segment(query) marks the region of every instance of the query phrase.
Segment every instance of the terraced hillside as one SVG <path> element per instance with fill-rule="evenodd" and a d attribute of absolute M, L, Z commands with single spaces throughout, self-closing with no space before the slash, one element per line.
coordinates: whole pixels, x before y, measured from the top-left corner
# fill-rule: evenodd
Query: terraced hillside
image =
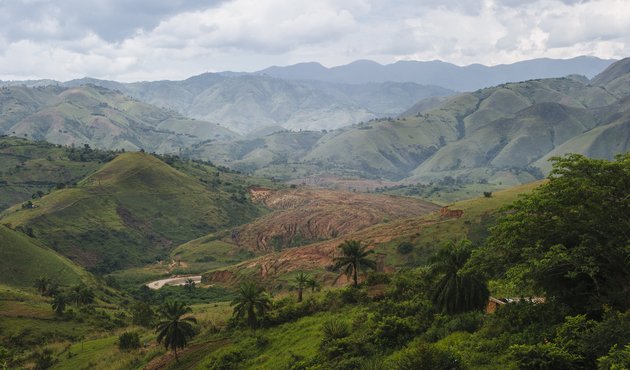
<path fill-rule="evenodd" d="M 224 283 L 231 284 L 245 277 L 251 277 L 262 280 L 265 284 L 272 285 L 280 281 L 288 282 L 297 271 L 311 271 L 328 284 L 346 282 L 335 273 L 328 272 L 327 268 L 333 265 L 333 259 L 338 253 L 337 246 L 345 240 L 358 240 L 372 247 L 377 253 L 377 259 L 380 270 L 389 271 L 396 268 L 416 266 L 425 264 L 429 256 L 446 240 L 456 240 L 467 238 L 477 242 L 485 237 L 486 229 L 501 207 L 517 199 L 518 195 L 528 192 L 542 183 L 535 182 L 529 184 L 497 192 L 490 198 L 478 198 L 457 202 L 449 206 L 452 209 L 463 210 L 463 215 L 459 218 L 443 218 L 436 212 L 419 216 L 402 218 L 385 223 L 381 223 L 328 240 L 267 254 L 232 266 L 214 269 L 204 274 L 204 281 L 211 283 Z M 411 250 L 405 253 L 399 252 L 398 247 L 403 242 L 411 244 Z"/>
<path fill-rule="evenodd" d="M 152 261 L 167 256 L 171 249 L 176 245 L 222 228 L 245 223 L 259 214 L 260 210 L 248 200 L 242 188 L 229 181 L 231 174 L 225 174 L 222 178 L 219 170 L 194 163 L 185 169 L 190 175 L 172 167 L 153 156 L 138 152 L 124 153 L 72 187 L 55 191 L 33 202 L 33 206 L 25 208 L 16 205 L 3 213 L 0 223 L 30 230 L 33 235 L 76 262 L 91 269 L 105 271 Z"/>
<path fill-rule="evenodd" d="M 439 206 L 417 199 L 317 189 L 301 188 L 297 189 L 286 189 L 270 193 L 262 199 L 263 204 L 275 211 L 234 230 L 232 239 L 236 244 L 249 250 L 270 252 L 303 245 L 318 241 L 344 236 L 376 224 L 402 218 L 422 215 L 436 210 Z"/>

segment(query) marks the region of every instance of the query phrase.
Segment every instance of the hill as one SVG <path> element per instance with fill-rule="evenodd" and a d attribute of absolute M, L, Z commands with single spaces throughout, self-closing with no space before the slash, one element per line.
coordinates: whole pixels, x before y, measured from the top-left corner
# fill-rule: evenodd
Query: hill
<path fill-rule="evenodd" d="M 222 228 L 243 223 L 258 215 L 260 210 L 248 201 L 244 193 L 246 184 L 237 186 L 229 180 L 235 175 L 227 174 L 223 176 L 219 170 L 200 164 L 182 164 L 194 177 L 172 167 L 155 157 L 144 153 L 123 153 L 72 187 L 55 191 L 33 202 L 33 208 L 14 207 L 4 212 L 0 223 L 32 230 L 32 234 L 76 262 L 93 270 L 104 271 L 145 263 L 168 256 L 169 251 L 176 245 Z"/>
<path fill-rule="evenodd" d="M 624 67 L 629 58 L 615 63 L 591 82 L 581 75 L 510 83 L 449 97 L 437 106 L 410 110 L 412 116 L 374 120 L 316 135 L 302 146 L 283 147 L 283 142 L 296 142 L 290 133 L 274 133 L 266 136 L 256 145 L 249 141 L 240 146 L 237 157 L 218 156 L 219 163 L 232 164 L 242 170 L 268 174 L 272 168 L 280 177 L 294 179 L 326 172 L 342 176 L 389 179 L 408 183 L 421 182 L 428 183 L 451 179 L 467 183 L 488 182 L 494 185 L 523 183 L 542 178 L 549 167 L 545 160 L 550 156 L 571 152 L 577 152 L 608 159 L 628 150 L 627 118 L 629 91 Z M 201 143 L 193 148 L 191 154 L 202 158 L 216 150 L 212 145 Z M 265 159 L 258 155 L 260 146 L 264 146 Z M 277 164 L 272 161 L 274 157 L 283 160 Z"/>
<path fill-rule="evenodd" d="M 165 153 L 174 152 L 193 143 L 206 140 L 231 139 L 237 137 L 234 133 L 216 124 L 191 120 L 171 111 L 164 110 L 130 98 L 120 92 L 93 85 L 83 85 L 78 87 L 66 88 L 58 86 L 29 87 L 21 86 L 1 87 L 0 93 L 0 134 L 29 137 L 35 140 L 44 140 L 57 144 L 82 146 L 86 144 L 103 149 L 145 150 Z"/>
<path fill-rule="evenodd" d="M 220 74 L 206 73 L 181 81 L 140 82 L 127 84 L 91 79 L 68 81 L 63 86 L 81 86 L 87 83 L 116 89 L 145 102 L 176 111 L 188 117 L 214 122 L 220 122 L 230 129 L 242 134 L 250 133 L 269 127 L 280 127 L 293 130 L 317 130 L 337 128 L 377 117 L 397 115 L 418 100 L 429 97 L 451 95 L 453 91 L 435 86 L 426 86 L 413 83 L 384 82 L 361 85 L 352 85 L 313 81 L 295 81 L 276 78 L 262 74 Z"/>
<path fill-rule="evenodd" d="M 409 198 L 307 188 L 299 188 L 274 191 L 266 191 L 262 201 L 272 212 L 234 230 L 232 234 L 232 241 L 241 247 L 257 252 L 270 252 L 303 245 L 322 240 L 341 237 L 383 222 L 425 214 L 436 210 L 439 206 L 417 199 Z"/>
<path fill-rule="evenodd" d="M 540 181 L 496 192 L 491 198 L 477 198 L 458 202 L 448 205 L 450 209 L 463 210 L 463 215 L 459 218 L 443 218 L 436 212 L 413 217 L 404 217 L 380 223 L 327 240 L 268 254 L 245 261 L 233 266 L 216 268 L 204 274 L 204 281 L 210 283 L 232 283 L 246 277 L 258 279 L 268 286 L 274 286 L 279 281 L 288 282 L 293 274 L 299 271 L 310 271 L 328 284 L 332 284 L 337 281 L 342 282 L 336 273 L 330 273 L 329 269 L 337 252 L 337 247 L 345 240 L 357 240 L 373 248 L 377 253 L 377 262 L 381 271 L 390 271 L 403 267 L 411 267 L 426 264 L 428 258 L 446 240 L 459 240 L 465 238 L 478 242 L 485 238 L 487 226 L 491 224 L 501 207 L 516 200 L 520 194 L 527 193 L 542 183 Z M 411 243 L 411 250 L 402 254 L 397 248 L 402 242 Z"/>
<path fill-rule="evenodd" d="M 13 287 L 28 288 L 33 287 L 34 280 L 44 275 L 55 280 L 58 284 L 67 286 L 77 284 L 88 277 L 88 273 L 67 259 L 61 256 L 54 251 L 40 244 L 37 240 L 30 238 L 22 233 L 11 230 L 0 224 L 0 257 L 3 262 L 0 268 L 0 284 Z"/>
<path fill-rule="evenodd" d="M 64 147 L 41 141 L 36 142 L 23 138 L 0 136 L 0 211 L 5 209 L 12 205 L 40 197 L 55 188 L 60 188 L 74 184 L 87 175 L 95 171 L 104 163 L 112 159 L 116 154 L 112 152 L 99 151 L 84 147 L 80 148 Z"/>

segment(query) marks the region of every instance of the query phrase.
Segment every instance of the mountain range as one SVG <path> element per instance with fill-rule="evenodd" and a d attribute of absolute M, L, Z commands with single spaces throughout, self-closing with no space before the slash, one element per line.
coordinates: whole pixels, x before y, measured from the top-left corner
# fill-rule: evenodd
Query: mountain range
<path fill-rule="evenodd" d="M 47 80 L 5 84 L 0 93 L 0 132 L 65 145 L 90 145 L 97 148 L 154 151 L 160 153 L 179 153 L 185 156 L 207 160 L 243 171 L 286 179 L 296 179 L 324 172 L 366 178 L 379 178 L 407 182 L 428 182 L 450 177 L 464 180 L 517 184 L 540 178 L 549 168 L 548 158 L 568 151 L 606 158 L 628 149 L 628 59 L 616 62 L 590 80 L 596 67 L 609 65 L 610 61 L 587 57 L 567 60 L 535 60 L 494 67 L 458 67 L 439 62 L 401 62 L 386 66 L 364 61 L 330 69 L 302 65 L 268 69 L 259 73 L 207 73 L 184 80 L 128 83 L 90 79 L 75 80 L 63 83 Z M 461 82 L 480 78 L 479 70 L 490 71 L 495 80 L 513 80 L 522 76 L 570 73 L 578 70 L 583 74 L 503 83 L 499 85 L 459 94 L 445 88 L 413 82 L 377 82 L 387 76 L 412 80 L 418 76 L 452 77 L 462 73 Z M 421 68 L 433 65 L 435 75 Z M 371 77 L 364 80 L 349 78 L 358 75 Z"/>
<path fill-rule="evenodd" d="M 548 157 L 573 152 L 606 158 L 628 150 L 630 121 L 628 116 L 630 89 L 628 84 L 630 59 L 624 59 L 614 64 L 591 80 L 583 76 L 541 79 L 505 84 L 453 96 L 408 116 L 375 120 L 329 132 L 275 133 L 261 138 L 219 143 L 201 143 L 194 146 L 189 155 L 212 159 L 244 170 L 295 178 L 324 171 L 409 181 L 432 181 L 448 176 L 470 180 L 521 183 L 542 177 L 543 172 L 549 169 Z"/>

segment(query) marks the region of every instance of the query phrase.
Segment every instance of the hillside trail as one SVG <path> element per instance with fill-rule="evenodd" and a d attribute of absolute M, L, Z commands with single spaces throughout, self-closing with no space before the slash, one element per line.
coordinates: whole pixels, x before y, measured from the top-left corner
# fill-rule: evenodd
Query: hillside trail
<path fill-rule="evenodd" d="M 187 275 L 185 276 L 177 276 L 169 278 L 157 280 L 146 284 L 145 285 L 151 289 L 156 290 L 160 289 L 166 285 L 173 286 L 178 286 L 185 285 L 188 279 L 192 279 L 196 284 L 201 284 L 201 275 Z"/>

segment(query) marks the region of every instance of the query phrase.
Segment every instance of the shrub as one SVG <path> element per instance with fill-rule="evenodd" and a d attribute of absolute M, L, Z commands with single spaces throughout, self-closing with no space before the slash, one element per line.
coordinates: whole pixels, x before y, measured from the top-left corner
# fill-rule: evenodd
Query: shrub
<path fill-rule="evenodd" d="M 597 360 L 597 366 L 599 370 L 619 370 L 626 369 L 630 368 L 630 344 L 628 344 L 622 348 L 618 348 L 616 345 L 612 347 L 607 356 L 603 356 Z"/>
<path fill-rule="evenodd" d="M 119 336 L 118 345 L 120 350 L 127 350 L 140 348 L 140 339 L 138 333 L 134 332 L 125 332 Z"/>
<path fill-rule="evenodd" d="M 420 342 L 408 347 L 392 356 L 389 368 L 403 370 L 431 369 L 432 370 L 455 370 L 463 368 L 459 361 L 451 352 L 437 348 L 436 346 L 426 343 Z"/>
<path fill-rule="evenodd" d="M 377 285 L 380 284 L 386 284 L 390 282 L 390 278 L 389 277 L 386 273 L 381 272 L 377 272 L 371 271 L 373 272 L 368 273 L 365 281 L 366 285 L 371 286 Z"/>
<path fill-rule="evenodd" d="M 492 192 L 483 192 L 484 197 L 489 198 L 493 197 L 492 196 Z"/>
<path fill-rule="evenodd" d="M 553 343 L 540 343 L 532 345 L 514 345 L 509 348 L 511 356 L 517 363 L 520 370 L 542 370 L 546 369 L 553 370 L 570 370 L 576 368 L 575 363 L 582 359 L 578 356 L 567 352 Z"/>
<path fill-rule="evenodd" d="M 350 332 L 348 324 L 346 322 L 335 319 L 332 319 L 327 321 L 322 324 L 322 332 L 324 336 L 323 342 L 332 340 L 337 339 L 343 338 L 349 335 Z"/>
<path fill-rule="evenodd" d="M 407 241 L 400 243 L 397 247 L 398 254 L 399 253 L 404 255 L 408 254 L 413 251 L 414 247 L 414 246 L 411 242 Z"/>

